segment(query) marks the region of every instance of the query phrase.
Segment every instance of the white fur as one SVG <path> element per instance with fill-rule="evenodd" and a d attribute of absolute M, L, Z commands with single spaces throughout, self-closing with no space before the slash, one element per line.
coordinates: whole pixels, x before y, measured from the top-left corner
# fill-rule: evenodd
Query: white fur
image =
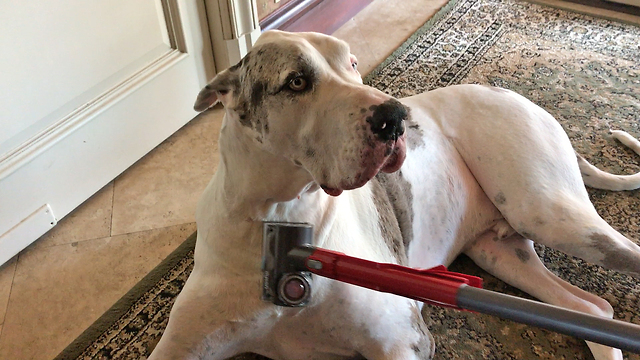
<path fill-rule="evenodd" d="M 313 102 L 303 97 L 290 103 L 271 94 L 262 104 L 268 109 L 269 133 L 241 124 L 238 112 L 231 106 L 238 103 L 241 89 L 203 91 L 196 107 L 205 108 L 217 100 L 228 106 L 220 137 L 220 165 L 200 201 L 197 212 L 198 232 L 194 270 L 174 305 L 167 328 L 150 359 L 223 359 L 242 352 L 256 352 L 277 359 L 335 359 L 361 355 L 370 360 L 431 358 L 433 348 L 416 352 L 416 344 L 434 344 L 428 335 L 416 328 L 415 313 L 421 305 L 407 299 L 316 277 L 312 301 L 306 308 L 283 308 L 261 301 L 261 268 L 262 221 L 308 222 L 314 225 L 315 245 L 379 262 L 395 262 L 394 254 L 384 242 L 370 183 L 332 198 L 319 189 L 319 184 L 337 187 L 359 170 L 360 155 L 368 131 L 357 129 L 366 123 L 359 110 L 385 101 L 391 97 L 362 84 L 358 73 L 352 71 L 347 45 L 333 38 L 316 34 L 268 33 L 256 44 L 282 44 L 283 48 L 302 52 L 319 75 Z M 640 259 L 640 249 L 601 220 L 590 203 L 579 170 L 589 168 L 590 174 L 605 174 L 581 160 L 579 166 L 566 134 L 549 114 L 514 92 L 475 85 L 462 85 L 432 91 L 402 100 L 422 132 L 421 142 L 409 145 L 401 173 L 411 185 L 414 236 L 407 253 L 410 266 L 426 268 L 441 264 L 448 265 L 461 253 L 466 253 L 482 267 L 506 281 L 549 303 L 609 317 L 613 316 L 609 303 L 566 283 L 545 269 L 533 250 L 531 239 L 595 262 L 607 260 L 602 248 L 592 245 L 597 238 L 609 242 L 612 249 Z M 589 344 L 598 360 L 621 359 L 620 350 Z M 619 188 L 620 176 L 599 175 L 598 186 Z M 304 142 L 323 150 L 317 158 L 304 158 Z M 626 144 L 637 147 L 638 141 L 623 133 L 616 136 Z M 294 64 L 272 77 L 282 82 Z"/>

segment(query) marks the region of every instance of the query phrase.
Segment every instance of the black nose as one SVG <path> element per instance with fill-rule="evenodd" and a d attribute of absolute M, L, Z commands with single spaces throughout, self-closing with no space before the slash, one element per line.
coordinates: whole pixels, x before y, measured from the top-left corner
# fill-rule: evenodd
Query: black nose
<path fill-rule="evenodd" d="M 390 99 L 379 105 L 375 105 L 370 107 L 373 112 L 372 116 L 369 117 L 365 120 L 370 124 L 372 132 L 378 136 L 382 141 L 394 140 L 403 135 L 405 130 L 404 125 L 404 120 L 408 118 L 408 109 L 398 101 L 394 99 Z"/>

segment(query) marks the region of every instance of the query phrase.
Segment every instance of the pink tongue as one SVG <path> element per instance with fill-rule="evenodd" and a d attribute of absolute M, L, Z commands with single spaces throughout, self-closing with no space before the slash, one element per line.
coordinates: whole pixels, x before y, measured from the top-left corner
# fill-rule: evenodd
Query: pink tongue
<path fill-rule="evenodd" d="M 322 189 L 329 195 L 332 196 L 339 196 L 343 191 L 343 190 L 326 187 L 327 186 L 321 185 Z"/>

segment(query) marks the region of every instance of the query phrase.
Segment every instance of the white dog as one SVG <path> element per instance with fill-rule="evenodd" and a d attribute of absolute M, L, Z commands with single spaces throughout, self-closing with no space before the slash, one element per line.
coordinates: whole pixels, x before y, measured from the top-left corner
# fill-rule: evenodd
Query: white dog
<path fill-rule="evenodd" d="M 195 252 L 195 268 L 173 307 L 168 326 L 150 359 L 224 359 L 243 352 L 255 352 L 274 359 L 431 359 L 435 344 L 420 314 L 421 303 L 322 278 L 314 279 L 314 294 L 307 308 L 282 308 L 261 300 L 262 221 L 303 222 L 314 224 L 315 245 L 378 262 L 392 262 L 420 268 L 448 265 L 462 252 L 491 274 L 543 301 L 587 313 L 610 317 L 614 314 L 608 302 L 567 283 L 547 270 L 534 252 L 534 241 L 614 270 L 640 277 L 640 248 L 602 220 L 590 202 L 584 185 L 605 189 L 622 190 L 640 188 L 640 174 L 619 177 L 598 170 L 576 154 L 561 127 L 550 114 L 512 91 L 477 85 L 453 86 L 398 100 L 363 84 L 354 58 L 345 42 L 317 33 L 265 32 L 242 62 L 220 73 L 200 92 L 194 108 L 201 112 L 219 101 L 227 108 L 219 140 L 220 163 L 197 208 L 198 237 Z M 622 359 L 621 351 L 589 342 L 596 360 Z M 640 141 L 619 130 L 612 135 L 639 153 Z"/>

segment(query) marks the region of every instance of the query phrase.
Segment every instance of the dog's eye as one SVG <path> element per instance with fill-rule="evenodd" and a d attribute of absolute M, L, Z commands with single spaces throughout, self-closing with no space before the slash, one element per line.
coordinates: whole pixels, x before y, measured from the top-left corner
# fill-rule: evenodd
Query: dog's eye
<path fill-rule="evenodd" d="M 351 64 L 352 68 L 357 71 L 357 62 L 355 61 L 354 60 Z"/>
<path fill-rule="evenodd" d="M 307 86 L 307 80 L 301 77 L 297 77 L 292 80 L 291 80 L 289 84 L 289 88 L 295 91 L 300 91 L 304 90 Z"/>

